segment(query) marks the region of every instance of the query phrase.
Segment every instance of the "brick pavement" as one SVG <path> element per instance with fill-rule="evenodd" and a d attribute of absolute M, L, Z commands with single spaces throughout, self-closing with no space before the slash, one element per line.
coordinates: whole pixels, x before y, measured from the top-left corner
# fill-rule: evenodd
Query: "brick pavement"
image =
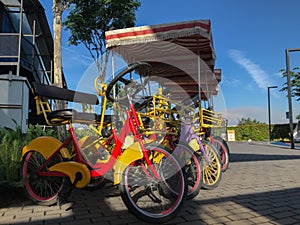
<path fill-rule="evenodd" d="M 223 175 L 220 186 L 213 190 L 201 190 L 199 195 L 192 200 L 186 201 L 179 215 L 167 224 L 191 225 L 212 224 L 237 225 L 249 225 L 253 224 L 268 225 L 300 224 L 300 150 L 293 150 L 281 147 L 243 143 L 229 143 L 231 151 L 231 160 L 229 168 Z M 45 224 L 62 225 L 91 224 L 112 225 L 116 224 L 141 225 L 146 224 L 129 213 L 115 190 L 110 187 L 102 189 L 93 191 L 83 190 L 73 191 L 70 202 L 61 206 L 54 206 L 48 207 L 35 205 L 28 201 L 0 209 L 0 224 Z"/>

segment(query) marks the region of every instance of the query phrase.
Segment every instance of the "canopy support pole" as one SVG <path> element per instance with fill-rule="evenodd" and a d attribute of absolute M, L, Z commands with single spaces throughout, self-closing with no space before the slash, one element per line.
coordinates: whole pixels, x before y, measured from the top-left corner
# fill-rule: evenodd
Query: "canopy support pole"
<path fill-rule="evenodd" d="M 198 87 L 199 103 L 199 111 L 201 108 L 201 61 L 199 47 L 199 40 L 197 37 L 197 71 L 198 83 Z"/>
<path fill-rule="evenodd" d="M 112 68 L 111 67 L 113 79 L 115 78 L 115 72 L 114 57 L 114 51 L 112 50 L 111 62 Z M 114 88 L 113 86 L 113 97 L 116 98 L 115 86 Z"/>

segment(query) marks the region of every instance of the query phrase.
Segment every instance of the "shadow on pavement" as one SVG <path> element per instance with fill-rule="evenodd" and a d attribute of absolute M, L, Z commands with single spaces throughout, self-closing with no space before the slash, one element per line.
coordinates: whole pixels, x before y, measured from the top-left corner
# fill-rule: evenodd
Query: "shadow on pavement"
<path fill-rule="evenodd" d="M 277 222 L 286 217 L 283 214 L 296 217 L 300 215 L 300 187 L 283 190 L 257 193 L 214 198 L 201 200 L 201 195 L 205 195 L 206 191 L 200 191 L 200 196 L 196 199 L 186 201 L 184 206 L 178 216 L 166 224 L 190 224 L 186 222 L 194 224 L 204 224 L 217 223 L 226 224 L 230 218 L 234 220 L 235 212 L 237 217 L 250 212 L 257 217 L 263 217 L 270 221 L 275 221 Z M 118 196 L 118 192 L 111 187 L 93 191 L 83 190 L 75 190 L 68 203 L 60 207 L 56 206 L 47 207 L 26 205 L 19 211 L 20 215 L 15 215 L 10 224 L 57 224 L 61 225 L 74 224 L 109 224 L 129 224 L 127 225 L 148 224 L 139 220 L 133 215 L 129 213 Z M 18 218 L 29 214 L 32 213 L 31 221 L 17 223 Z M 233 206 L 237 207 L 238 204 L 238 209 L 232 209 L 228 206 Z M 22 215 L 22 211 L 26 212 L 28 210 L 27 214 Z M 35 213 L 31 212 L 33 207 Z M 290 221 L 296 221 L 290 218 Z M 243 218 L 236 218 L 238 220 Z M 283 223 L 278 224 L 287 224 Z"/>
<path fill-rule="evenodd" d="M 243 153 L 231 153 L 230 156 L 230 163 L 238 162 L 257 161 L 263 161 L 282 160 L 289 160 L 300 159 L 300 155 L 287 155 L 265 154 L 261 154 Z"/>
<path fill-rule="evenodd" d="M 105 187 L 88 190 L 84 189 L 74 189 L 71 194 L 67 202 L 59 206 L 58 205 L 48 206 L 40 206 L 35 204 L 28 200 L 22 203 L 8 206 L 4 209 L 0 209 L 0 219 L 0 224 L 26 224 L 30 225 L 37 224 L 41 225 L 48 224 L 56 225 L 81 224 L 87 225 L 90 224 L 123 224 L 124 220 L 133 223 L 140 223 L 138 219 L 134 215 L 130 214 L 119 196 L 119 192 L 116 186 L 112 186 L 108 184 Z M 1 220 L 3 218 L 7 220 Z"/>
<path fill-rule="evenodd" d="M 282 190 L 240 195 L 233 196 L 229 197 L 218 198 L 214 199 L 202 200 L 197 201 L 200 207 L 196 210 L 201 211 L 201 207 L 208 208 L 204 206 L 211 205 L 212 210 L 214 205 L 218 205 L 219 204 L 225 206 L 224 209 L 228 212 L 227 217 L 231 219 L 239 221 L 240 219 L 240 224 L 299 224 L 300 218 L 299 216 L 300 212 L 300 188 L 293 188 Z M 226 220 L 224 220 L 218 216 L 218 212 L 216 209 L 215 214 L 215 223 L 220 222 L 226 224 Z M 249 218 L 253 219 L 252 223 L 248 220 Z M 207 212 L 213 215 L 214 211 Z M 208 216 L 204 214 L 203 217 L 204 219 Z M 235 208 L 232 206 L 237 206 L 239 207 Z M 230 206 L 233 208 L 230 211 Z M 236 214 L 232 214 L 233 211 Z M 245 223 L 246 220 L 249 223 Z M 244 222 L 241 220 L 245 219 Z M 226 215 L 226 212 L 223 214 Z M 256 219 L 257 223 L 255 221 Z"/>

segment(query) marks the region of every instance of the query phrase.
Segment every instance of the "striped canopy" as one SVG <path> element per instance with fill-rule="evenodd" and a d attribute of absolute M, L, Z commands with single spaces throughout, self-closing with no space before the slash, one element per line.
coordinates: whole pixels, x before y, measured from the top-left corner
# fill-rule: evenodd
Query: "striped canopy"
<path fill-rule="evenodd" d="M 106 47 L 119 55 L 129 64 L 138 61 L 145 61 L 151 64 L 153 68 L 152 73 L 153 78 L 165 86 L 172 90 L 171 94 L 179 96 L 184 92 L 193 97 L 199 95 L 199 88 L 198 84 L 200 83 L 201 93 L 202 99 L 206 99 L 218 93 L 218 84 L 221 79 L 221 70 L 216 70 L 220 78 L 216 79 L 214 66 L 215 64 L 215 54 L 211 30 L 211 24 L 209 20 L 195 20 L 176 23 L 172 23 L 137 27 L 108 31 L 105 33 L 106 37 Z M 178 85 L 182 88 L 172 88 Z"/>

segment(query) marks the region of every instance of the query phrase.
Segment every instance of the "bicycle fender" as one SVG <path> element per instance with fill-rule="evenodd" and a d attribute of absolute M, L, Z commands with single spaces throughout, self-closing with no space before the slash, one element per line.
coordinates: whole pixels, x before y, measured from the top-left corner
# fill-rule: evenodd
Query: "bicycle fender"
<path fill-rule="evenodd" d="M 86 165 L 77 162 L 71 161 L 69 162 L 63 162 L 56 164 L 49 168 L 49 171 L 59 172 L 64 174 L 68 176 L 70 179 L 71 183 L 75 185 L 76 188 L 81 188 L 85 187 L 89 184 L 91 177 L 90 172 Z"/>
<path fill-rule="evenodd" d="M 126 167 L 132 163 L 133 162 L 143 157 L 142 150 L 139 143 L 137 142 L 136 142 L 132 144 L 127 148 L 125 150 L 120 157 L 116 160 L 114 174 L 114 184 L 118 184 L 120 183 L 122 179 L 122 175 Z"/>
<path fill-rule="evenodd" d="M 47 159 L 63 144 L 59 140 L 53 137 L 49 136 L 40 136 L 42 137 L 38 137 L 29 142 L 26 146 L 23 147 L 21 157 L 21 161 L 25 155 L 30 151 L 34 150 L 39 152 L 45 159 Z M 62 157 L 70 159 L 71 157 L 68 150 L 69 149 L 63 148 L 60 151 Z"/>

